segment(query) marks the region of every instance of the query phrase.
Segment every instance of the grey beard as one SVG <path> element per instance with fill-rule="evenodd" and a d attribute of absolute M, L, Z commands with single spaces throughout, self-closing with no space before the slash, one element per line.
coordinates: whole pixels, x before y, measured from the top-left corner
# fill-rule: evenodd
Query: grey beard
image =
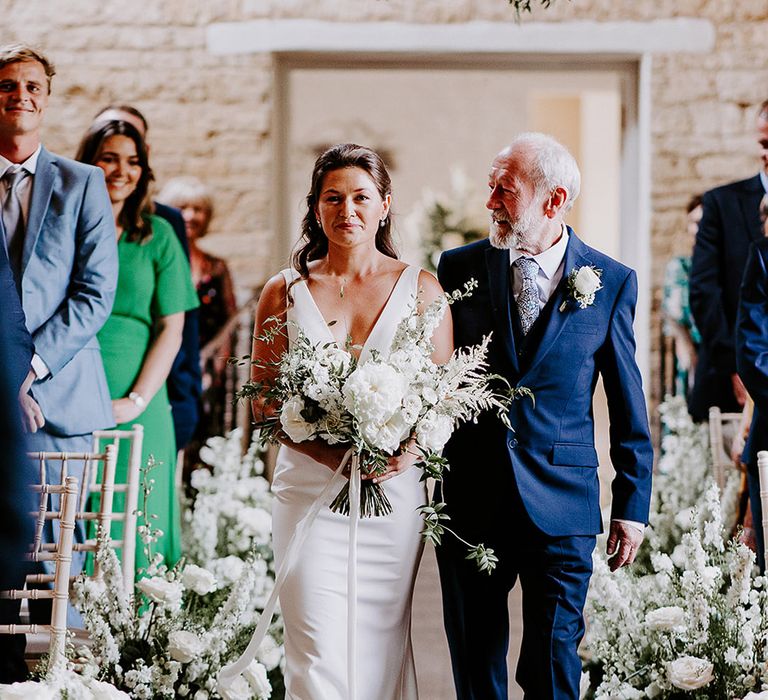
<path fill-rule="evenodd" d="M 524 215 L 515 222 L 504 221 L 510 226 L 504 234 L 499 232 L 495 222 L 492 220 L 489 229 L 489 241 L 492 246 L 499 249 L 524 250 L 528 249 L 528 233 L 531 227 L 531 217 Z"/>

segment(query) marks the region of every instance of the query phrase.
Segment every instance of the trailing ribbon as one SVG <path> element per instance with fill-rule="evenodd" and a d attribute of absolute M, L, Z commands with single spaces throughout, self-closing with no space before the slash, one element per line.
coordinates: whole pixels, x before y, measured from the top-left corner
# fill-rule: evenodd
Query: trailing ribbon
<path fill-rule="evenodd" d="M 295 562 L 321 508 L 329 506 L 344 479 L 343 470 L 352 458 L 350 481 L 350 522 L 348 582 L 348 683 L 350 700 L 356 700 L 356 660 L 355 656 L 356 636 L 357 580 L 357 562 L 356 551 L 361 480 L 357 455 L 350 447 L 329 482 L 313 502 L 307 513 L 298 524 L 287 546 L 283 561 L 277 572 L 274 587 L 248 645 L 239 658 L 221 669 L 218 675 L 217 690 L 225 698 L 238 675 L 248 676 L 247 671 L 268 631 L 278 599 L 279 592 Z"/>

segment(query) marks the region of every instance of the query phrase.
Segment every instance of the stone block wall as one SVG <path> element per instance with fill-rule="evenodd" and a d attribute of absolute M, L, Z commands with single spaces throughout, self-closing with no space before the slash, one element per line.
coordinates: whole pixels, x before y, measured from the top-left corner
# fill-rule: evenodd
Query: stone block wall
<path fill-rule="evenodd" d="M 275 77 L 272 57 L 265 54 L 215 56 L 206 50 L 206 28 L 213 22 L 259 19 L 318 19 L 330 21 L 396 21 L 414 23 L 448 23 L 478 20 L 513 21 L 515 13 L 504 0 L 205 0 L 66 0 L 0 0 L 3 21 L 2 42 L 23 41 L 39 45 L 58 64 L 45 131 L 45 143 L 51 150 L 71 155 L 94 113 L 107 102 L 132 102 L 149 117 L 153 167 L 159 184 L 177 174 L 196 174 L 214 186 L 217 210 L 208 246 L 231 260 L 241 290 L 259 282 L 271 271 L 270 251 L 274 235 L 272 177 Z M 618 21 L 694 17 L 711 21 L 716 33 L 715 50 L 705 54 L 656 54 L 652 63 L 652 239 L 654 312 L 658 306 L 664 261 L 684 246 L 683 208 L 690 194 L 758 170 L 751 128 L 756 105 L 768 95 L 768 4 L 765 0 L 674 0 L 556 0 L 548 11 L 538 7 L 521 22 Z"/>

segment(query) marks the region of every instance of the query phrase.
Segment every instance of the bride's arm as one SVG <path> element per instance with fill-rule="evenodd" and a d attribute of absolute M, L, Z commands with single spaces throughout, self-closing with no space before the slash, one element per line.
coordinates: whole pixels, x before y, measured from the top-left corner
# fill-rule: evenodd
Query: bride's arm
<path fill-rule="evenodd" d="M 251 380 L 256 383 L 261 382 L 271 386 L 277 378 L 277 369 L 274 365 L 288 349 L 288 343 L 286 323 L 286 283 L 283 275 L 279 274 L 271 278 L 266 284 L 259 299 L 255 314 L 254 333 L 251 355 Z M 337 468 L 349 446 L 330 446 L 322 440 L 316 440 L 294 443 L 281 431 L 277 436 L 278 440 L 333 470 Z M 260 421 L 273 416 L 280 408 L 273 403 L 269 404 L 262 398 L 252 400 L 252 412 L 255 420 Z M 264 334 L 277 328 L 279 332 L 273 333 L 270 343 L 264 338 Z"/>
<path fill-rule="evenodd" d="M 433 334 L 432 341 L 434 348 L 432 359 L 436 364 L 445 364 L 450 358 L 454 350 L 452 320 L 450 306 L 448 306 L 441 322 Z M 368 477 L 376 483 L 380 483 L 394 477 L 410 468 L 419 458 L 419 454 L 415 448 L 415 440 L 410 439 L 402 453 L 389 459 L 386 473 L 381 475 Z M 421 313 L 435 300 L 444 293 L 439 281 L 429 272 L 421 271 L 419 278 L 419 287 L 421 291 L 418 310 Z"/>

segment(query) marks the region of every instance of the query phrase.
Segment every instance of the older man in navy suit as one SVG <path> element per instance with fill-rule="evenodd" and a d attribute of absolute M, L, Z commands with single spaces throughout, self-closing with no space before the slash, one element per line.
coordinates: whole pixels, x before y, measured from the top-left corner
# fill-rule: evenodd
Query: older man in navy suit
<path fill-rule="evenodd" d="M 757 457 L 759 451 L 768 450 L 768 238 L 764 238 L 751 245 L 742 281 L 736 328 L 736 360 L 739 375 L 754 402 L 754 411 L 748 439 L 741 459 L 747 466 L 750 502 L 757 541 L 758 558 L 761 570 L 765 571 L 764 550 L 764 533 L 762 527 L 762 512 Z"/>
<path fill-rule="evenodd" d="M 102 170 L 50 153 L 41 145 L 40 130 L 48 102 L 54 67 L 43 54 L 27 46 L 17 44 L 0 47 L 0 190 L 2 235 L 35 348 L 20 395 L 21 417 L 29 433 L 27 442 L 31 450 L 82 452 L 90 450 L 92 431 L 115 425 L 96 334 L 110 314 L 116 288 L 118 265 L 116 237 L 111 207 Z M 48 480 L 53 483 L 60 481 L 60 474 L 49 464 Z M 70 473 L 80 479 L 82 466 L 70 465 Z M 74 572 L 82 565 L 82 554 L 73 556 Z M 43 619 L 46 611 L 30 609 L 30 614 Z M 75 534 L 81 541 L 85 534 L 81 526 Z"/>
<path fill-rule="evenodd" d="M 498 569 L 489 576 L 478 572 L 460 549 L 447 541 L 438 550 L 446 627 L 458 700 L 500 700 L 507 697 L 508 594 L 519 578 L 523 591 L 523 640 L 516 678 L 528 697 L 537 700 L 578 700 L 581 665 L 576 651 L 584 631 L 582 612 L 592 568 L 591 559 L 597 535 L 602 529 L 592 399 L 599 374 L 603 379 L 609 407 L 612 463 L 615 471 L 608 549 L 612 570 L 633 562 L 648 518 L 652 467 L 652 451 L 640 373 L 636 364 L 633 325 L 637 288 L 635 272 L 583 243 L 562 221 L 579 192 L 580 176 L 576 162 L 563 146 L 544 134 L 521 134 L 494 159 L 490 172 L 488 208 L 493 212 L 490 239 L 443 253 L 437 275 L 449 292 L 473 278 L 480 284 L 471 297 L 452 306 L 456 347 L 475 344 L 492 331 L 489 355 L 490 371 L 532 391 L 536 400 L 518 399 L 509 411 L 513 432 L 492 414 L 458 428 L 443 452 L 451 465 L 441 492 L 455 528 L 467 539 L 491 546 L 500 558 Z"/>
<path fill-rule="evenodd" d="M 704 194 L 702 200 L 703 212 L 693 252 L 690 277 L 690 301 L 692 314 L 702 337 L 693 387 L 689 399 L 689 411 L 695 420 L 706 420 L 710 406 L 718 406 L 724 411 L 739 411 L 746 400 L 745 388 L 737 372 L 735 349 L 735 329 L 739 292 L 750 244 L 763 237 L 763 228 L 759 218 L 759 203 L 768 190 L 768 99 L 759 106 L 755 127 L 755 134 L 762 165 L 760 172 L 752 177 L 718 187 Z"/>

